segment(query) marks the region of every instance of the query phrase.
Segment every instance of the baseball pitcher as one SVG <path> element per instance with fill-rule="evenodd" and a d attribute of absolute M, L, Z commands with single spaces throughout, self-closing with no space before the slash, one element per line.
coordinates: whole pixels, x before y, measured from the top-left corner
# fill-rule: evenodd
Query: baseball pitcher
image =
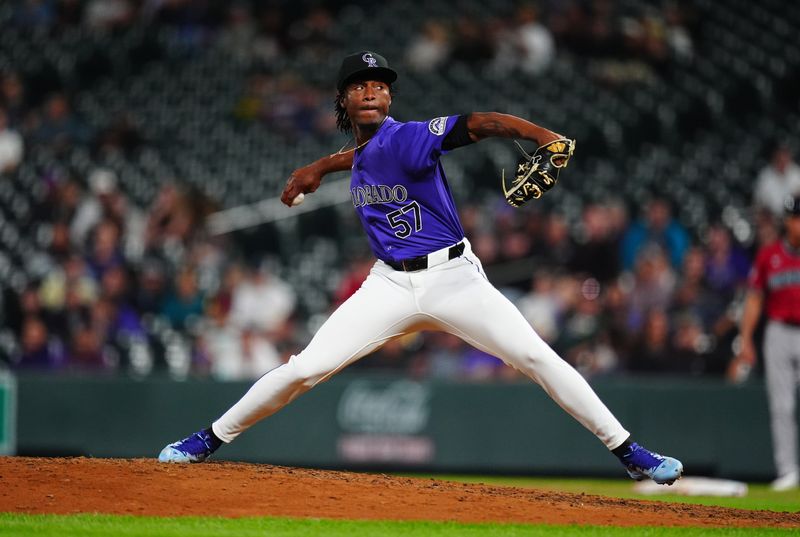
<path fill-rule="evenodd" d="M 528 140 L 540 147 L 532 155 L 525 153 L 511 180 L 503 177 L 503 192 L 510 205 L 518 206 L 543 195 L 555 185 L 560 171 L 567 165 L 575 146 L 574 141 L 520 118 L 493 112 L 439 117 L 421 122 L 399 122 L 389 115 L 397 73 L 376 52 L 364 51 L 345 57 L 339 70 L 335 106 L 339 128 L 355 137 L 355 148 L 333 154 L 292 172 L 281 198 L 290 207 L 317 189 L 326 173 L 351 170 L 351 198 L 377 261 L 360 289 L 331 315 L 304 350 L 258 380 L 244 396 L 208 428 L 163 448 L 158 460 L 165 462 L 200 462 L 260 420 L 270 416 L 292 400 L 378 348 L 390 340 L 421 329 L 435 329 L 454 334 L 475 347 L 496 356 L 538 383 L 559 405 L 602 441 L 621 461 L 632 479 L 671 484 L 681 476 L 684 467 L 678 460 L 656 454 L 637 444 L 577 371 L 564 361 L 539 337 L 519 311 L 488 280 L 465 235 L 439 158 L 446 152 L 491 137 Z"/>

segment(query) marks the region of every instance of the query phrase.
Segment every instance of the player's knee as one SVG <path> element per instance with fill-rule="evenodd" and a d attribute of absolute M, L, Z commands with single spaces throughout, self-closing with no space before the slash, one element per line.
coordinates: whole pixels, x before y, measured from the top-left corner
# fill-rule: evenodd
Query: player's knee
<path fill-rule="evenodd" d="M 289 369 L 289 373 L 291 377 L 291 382 L 300 388 L 306 390 L 310 389 L 319 382 L 325 374 L 307 360 L 300 359 L 296 356 L 293 356 L 286 365 Z"/>
<path fill-rule="evenodd" d="M 538 348 L 536 349 L 529 349 L 519 361 L 519 368 L 525 373 L 538 375 L 542 371 L 547 368 L 561 368 L 568 364 L 556 353 L 549 348 L 545 349 Z"/>

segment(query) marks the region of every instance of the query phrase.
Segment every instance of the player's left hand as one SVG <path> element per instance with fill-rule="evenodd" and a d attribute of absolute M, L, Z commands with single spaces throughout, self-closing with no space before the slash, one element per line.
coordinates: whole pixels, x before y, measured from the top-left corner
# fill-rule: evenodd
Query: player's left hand
<path fill-rule="evenodd" d="M 517 167 L 514 179 L 508 188 L 505 183 L 505 176 L 503 172 L 503 190 L 505 198 L 509 204 L 515 207 L 519 207 L 532 199 L 538 199 L 553 187 L 557 182 L 560 170 L 567 166 L 575 147 L 575 140 L 562 137 L 551 141 L 539 147 L 532 155 L 527 153 L 515 139 L 515 143 L 523 157 Z"/>
<path fill-rule="evenodd" d="M 322 174 L 317 171 L 313 166 L 309 165 L 295 170 L 290 174 L 285 187 L 281 195 L 281 202 L 290 207 L 293 206 L 294 199 L 301 193 L 305 194 L 315 192 L 320 185 L 322 180 Z"/>

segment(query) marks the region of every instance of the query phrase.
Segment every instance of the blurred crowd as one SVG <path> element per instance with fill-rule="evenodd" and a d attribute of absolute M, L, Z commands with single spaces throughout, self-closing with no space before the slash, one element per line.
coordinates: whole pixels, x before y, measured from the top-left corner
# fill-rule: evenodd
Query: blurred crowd
<path fill-rule="evenodd" d="M 668 73 L 672 63 L 689 61 L 694 53 L 694 37 L 700 30 L 696 14 L 688 2 L 668 2 L 634 13 L 622 13 L 620 3 L 609 0 L 596 0 L 588 2 L 522 2 L 506 14 L 487 17 L 467 10 L 454 17 L 430 18 L 412 39 L 406 51 L 406 60 L 411 68 L 421 72 L 436 70 L 449 63 L 460 62 L 486 67 L 498 74 L 513 74 L 541 75 L 550 67 L 559 49 L 594 62 L 597 76 L 610 82 L 644 79 Z"/>
<path fill-rule="evenodd" d="M 366 2 L 305 2 L 261 1 L 213 2 L 206 0 L 16 0 L 11 3 L 11 22 L 16 30 L 43 36 L 77 34 L 115 35 L 140 27 L 152 32 L 165 27 L 177 36 L 172 46 L 187 58 L 213 49 L 221 52 L 229 62 L 248 66 L 251 72 L 233 113 L 241 121 L 259 121 L 290 140 L 309 135 L 324 136 L 336 131 L 329 98 L 330 79 L 315 72 L 298 73 L 276 67 L 284 57 L 292 57 L 296 63 L 323 65 L 344 41 L 335 18 L 345 6 L 369 7 Z M 614 0 L 515 2 L 486 14 L 467 2 L 456 15 L 430 16 L 417 28 L 412 28 L 402 58 L 409 69 L 422 73 L 436 71 L 447 65 L 458 64 L 490 71 L 493 76 L 516 75 L 538 77 L 550 68 L 558 51 L 588 60 L 595 78 L 610 83 L 651 80 L 660 75 L 668 75 L 673 64 L 689 61 L 694 53 L 694 41 L 702 26 L 691 2 L 673 0 L 631 12 Z M 116 61 L 97 49 L 75 67 L 86 77 L 96 76 Z M 145 42 L 133 52 L 131 62 L 144 62 L 161 53 L 153 42 Z M 77 125 L 64 125 L 71 137 L 84 142 L 88 134 Z M 32 87 L 34 101 L 46 98 Z M 42 136 L 54 135 L 43 128 Z"/>
<path fill-rule="evenodd" d="M 298 292 L 281 278 L 282 260 L 245 250 L 231 238 L 211 237 L 203 221 L 222 204 L 178 177 L 160 177 L 161 188 L 147 206 L 133 204 L 113 169 L 98 166 L 83 175 L 66 166 L 38 169 L 33 205 L 15 225 L 40 245 L 26 261 L 32 278 L 23 282 L 4 282 L 0 310 L 0 365 L 17 370 L 83 371 L 145 375 L 161 372 L 229 380 L 256 378 L 303 348 L 313 330 Z M 498 197 L 460 206 L 466 233 L 489 274 L 545 340 L 586 376 L 643 373 L 722 376 L 734 352 L 739 301 L 756 248 L 777 238 L 782 197 L 800 189 L 800 172 L 787 145 L 779 147 L 758 178 L 751 219 L 756 233 L 741 243 L 722 220 L 704 229 L 688 229 L 675 218 L 671 201 L 654 195 L 644 207 L 630 207 L 625 199 L 608 198 L 584 206 L 578 219 L 534 205 L 514 211 Z M 13 3 L 12 23 L 20 30 L 46 34 L 72 31 L 115 32 L 142 22 L 176 28 L 186 49 L 217 46 L 232 60 L 253 68 L 231 117 L 239 121 L 260 121 L 291 140 L 335 131 L 328 88 L 319 88 L 288 71 L 268 68 L 284 54 L 324 58 L 341 42 L 334 22 L 335 6 L 260 2 L 223 3 L 183 0 L 22 0 Z M 559 51 L 597 59 L 597 76 L 612 82 L 668 73 L 669 65 L 693 55 L 694 13 L 682 2 L 669 2 L 635 17 L 619 15 L 615 1 L 521 3 L 507 14 L 487 19 L 467 11 L 452 19 L 429 18 L 407 44 L 405 62 L 419 72 L 435 70 L 448 62 L 481 65 L 498 73 L 544 74 Z M 150 144 L 146 131 L 124 114 L 112 116 L 103 128 L 90 127 L 73 107 L 76 96 L 51 80 L 27 77 L 17 66 L 0 65 L 0 191 L 14 182 L 21 163 L 33 148 L 46 148 L 56 155 L 84 146 L 93 154 L 131 154 Z M 448 334 L 425 333 L 394 340 L 352 369 L 400 371 L 416 376 L 455 379 L 514 379 L 518 373 Z M 373 263 L 368 255 L 358 255 L 337 271 L 328 298 L 332 309 L 357 290 Z"/>

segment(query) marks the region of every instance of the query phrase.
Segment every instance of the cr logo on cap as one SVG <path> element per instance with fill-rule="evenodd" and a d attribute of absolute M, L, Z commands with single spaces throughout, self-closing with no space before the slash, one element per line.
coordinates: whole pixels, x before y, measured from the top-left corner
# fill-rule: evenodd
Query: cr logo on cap
<path fill-rule="evenodd" d="M 371 53 L 368 52 L 362 55 L 362 59 L 366 64 L 367 62 L 367 67 L 378 67 L 377 62 L 377 60 L 373 57 Z"/>

